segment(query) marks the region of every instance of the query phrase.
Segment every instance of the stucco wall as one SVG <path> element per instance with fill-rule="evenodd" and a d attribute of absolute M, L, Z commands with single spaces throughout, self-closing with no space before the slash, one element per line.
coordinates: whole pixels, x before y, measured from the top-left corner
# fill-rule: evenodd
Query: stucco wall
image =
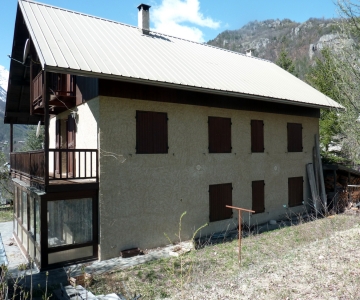
<path fill-rule="evenodd" d="M 120 250 L 134 247 L 147 248 L 168 244 L 164 233 L 175 239 L 181 213 L 188 211 L 183 220 L 182 232 L 184 239 L 190 238 L 194 230 L 209 221 L 209 184 L 233 183 L 233 206 L 251 208 L 251 181 L 256 180 L 265 180 L 265 213 L 253 215 L 250 219 L 251 224 L 260 223 L 287 213 L 283 205 L 288 203 L 288 177 L 304 176 L 304 199 L 307 194 L 306 174 L 305 165 L 312 161 L 312 149 L 314 142 L 314 134 L 318 132 L 318 119 L 313 118 L 262 113 L 186 105 L 104 97 L 100 97 L 99 113 L 101 154 L 100 159 L 101 170 L 99 200 L 100 212 L 100 258 L 105 259 L 119 255 Z M 168 114 L 168 134 L 169 154 L 136 154 L 135 150 L 136 136 L 136 110 L 142 110 L 164 112 Z M 208 116 L 230 117 L 232 121 L 232 154 L 208 154 Z M 287 153 L 287 122 L 303 123 L 303 153 Z M 250 136 L 250 119 L 264 120 L 265 153 L 251 153 Z M 233 219 L 210 223 L 200 234 L 207 234 L 236 227 L 237 219 Z M 305 209 L 301 206 L 293 209 L 295 211 Z M 246 222 L 249 215 L 244 215 Z"/>
<path fill-rule="evenodd" d="M 66 148 L 66 137 L 67 131 L 66 122 L 69 114 L 73 111 L 77 111 L 76 122 L 76 149 L 98 149 L 98 134 L 99 112 L 99 98 L 95 98 L 91 100 L 76 107 L 62 113 L 58 115 L 50 120 L 49 135 L 49 148 L 55 148 L 56 144 L 56 120 L 61 119 L 61 148 Z M 50 162 L 49 167 L 51 173 L 53 170 L 53 154 L 54 153 L 50 152 L 49 157 Z M 65 164 L 66 159 L 64 155 L 63 160 L 63 164 Z M 63 171 L 67 168 L 63 165 Z M 94 169 L 96 164 L 94 163 Z"/>

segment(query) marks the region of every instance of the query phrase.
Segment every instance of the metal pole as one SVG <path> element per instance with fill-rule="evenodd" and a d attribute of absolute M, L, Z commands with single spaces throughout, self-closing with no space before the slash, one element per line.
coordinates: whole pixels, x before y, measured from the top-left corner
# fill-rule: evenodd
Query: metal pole
<path fill-rule="evenodd" d="M 242 214 L 241 216 L 242 211 L 245 211 L 251 213 L 255 213 L 255 211 L 241 208 L 237 207 L 231 206 L 226 205 L 226 208 L 229 208 L 238 210 L 238 214 L 239 228 L 238 233 L 239 231 L 239 238 L 238 243 L 239 247 L 238 254 L 239 252 L 238 256 L 239 266 L 241 263 L 241 246 L 242 228 Z"/>

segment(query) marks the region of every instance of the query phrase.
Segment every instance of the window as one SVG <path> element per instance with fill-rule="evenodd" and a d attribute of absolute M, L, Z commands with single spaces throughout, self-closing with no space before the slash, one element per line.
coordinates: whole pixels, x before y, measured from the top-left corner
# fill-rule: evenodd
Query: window
<path fill-rule="evenodd" d="M 167 114 L 159 112 L 136 111 L 136 154 L 149 154 L 164 153 L 168 153 L 168 141 Z"/>
<path fill-rule="evenodd" d="M 210 222 L 212 222 L 232 218 L 232 209 L 226 207 L 226 205 L 232 205 L 232 183 L 227 183 L 225 184 L 218 184 L 209 186 Z"/>
<path fill-rule="evenodd" d="M 265 211 L 265 207 L 264 194 L 265 183 L 264 180 L 259 180 L 261 181 L 252 181 L 252 210 L 256 211 L 254 212 L 257 213 L 261 213 Z"/>
<path fill-rule="evenodd" d="M 264 152 L 264 124 L 262 120 L 251 120 L 251 151 L 254 152 Z"/>
<path fill-rule="evenodd" d="M 303 148 L 302 143 L 302 124 L 296 123 L 288 123 L 287 126 L 287 134 L 288 148 L 288 152 L 302 152 Z"/>
<path fill-rule="evenodd" d="M 291 207 L 298 206 L 303 204 L 303 177 L 291 177 L 293 178 L 288 178 L 288 195 L 289 207 Z"/>
<path fill-rule="evenodd" d="M 16 188 L 16 192 L 15 196 L 16 202 L 16 214 L 17 218 L 21 219 L 21 192 L 19 188 L 17 186 Z"/>
<path fill-rule="evenodd" d="M 35 226 L 34 228 L 35 222 L 35 208 L 34 204 L 35 201 L 34 197 L 29 197 L 29 230 L 33 237 L 34 237 L 35 233 Z"/>
<path fill-rule="evenodd" d="M 40 242 L 40 224 L 41 226 L 40 219 L 40 199 L 36 198 L 34 199 L 35 201 L 35 239 L 39 244 Z"/>
<path fill-rule="evenodd" d="M 208 120 L 208 124 L 209 146 L 209 153 L 231 153 L 231 118 L 209 117 Z"/>
<path fill-rule="evenodd" d="M 66 245 L 79 244 L 93 241 L 92 222 L 92 198 L 84 198 L 82 199 L 48 201 L 48 247 L 54 247 Z"/>
<path fill-rule="evenodd" d="M 27 197 L 27 193 L 23 191 L 21 193 L 21 216 L 22 224 L 24 227 L 24 228 L 28 229 L 27 225 L 28 223 L 28 212 Z"/>

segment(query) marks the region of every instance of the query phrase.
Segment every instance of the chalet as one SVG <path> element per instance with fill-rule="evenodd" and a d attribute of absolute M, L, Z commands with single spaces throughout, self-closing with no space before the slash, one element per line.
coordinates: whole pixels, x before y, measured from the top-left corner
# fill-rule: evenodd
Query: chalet
<path fill-rule="evenodd" d="M 231 209 L 224 208 L 228 204 L 253 209 L 256 213 L 245 220 L 254 224 L 276 219 L 288 212 L 298 212 L 305 209 L 309 193 L 306 183 L 306 164 L 312 161 L 314 135 L 319 133 L 320 108 L 342 108 L 337 103 L 269 61 L 151 31 L 149 27 L 149 5 L 138 6 L 139 26 L 135 27 L 28 0 L 18 0 L 4 122 L 10 124 L 43 124 L 45 129 L 44 149 L 30 152 L 11 153 L 11 172 L 15 187 L 14 235 L 22 250 L 43 269 L 81 261 L 117 257 L 122 250 L 137 247 L 145 249 L 166 244 L 165 231 L 170 237 L 177 231 L 180 214 L 187 210 L 182 229 L 185 238 L 189 238 L 197 227 L 207 223 L 201 235 L 236 227 L 237 220 Z"/>

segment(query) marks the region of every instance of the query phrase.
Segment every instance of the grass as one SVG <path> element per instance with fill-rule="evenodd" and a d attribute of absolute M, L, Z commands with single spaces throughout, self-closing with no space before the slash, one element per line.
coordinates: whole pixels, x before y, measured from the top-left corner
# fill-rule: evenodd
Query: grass
<path fill-rule="evenodd" d="M 303 299 L 359 299 L 360 273 L 360 219 L 358 215 L 337 215 L 332 217 L 320 219 L 306 223 L 256 235 L 251 234 L 242 240 L 242 264 L 240 268 L 237 259 L 237 240 L 220 244 L 210 245 L 183 255 L 179 257 L 154 261 L 119 271 L 96 277 L 93 285 L 89 288 L 94 294 L 121 293 L 129 298 L 134 295 L 128 291 L 143 295 L 141 299 L 159 299 L 163 298 L 180 299 Z"/>
<path fill-rule="evenodd" d="M 13 219 L 13 206 L 11 205 L 0 205 L 0 222 L 5 222 L 12 221 Z"/>

